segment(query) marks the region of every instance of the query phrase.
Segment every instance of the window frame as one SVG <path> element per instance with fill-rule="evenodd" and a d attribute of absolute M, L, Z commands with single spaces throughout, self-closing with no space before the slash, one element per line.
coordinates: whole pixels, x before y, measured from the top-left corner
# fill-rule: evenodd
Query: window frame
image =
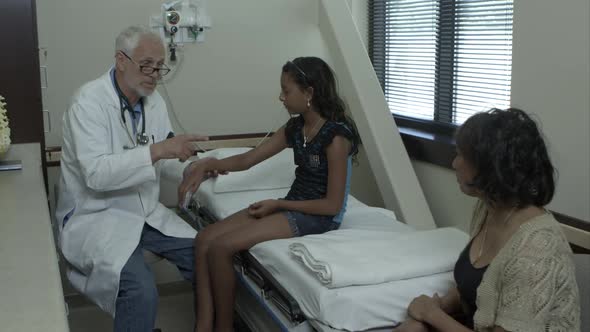
<path fill-rule="evenodd" d="M 415 159 L 431 163 L 448 168 L 452 168 L 451 163 L 456 153 L 455 149 L 454 134 L 459 125 L 453 123 L 454 71 L 439 70 L 441 67 L 448 68 L 454 66 L 454 58 L 457 47 L 454 40 L 455 30 L 455 20 L 456 0 L 440 0 L 439 19 L 441 26 L 437 38 L 436 64 L 437 70 L 434 101 L 435 105 L 433 120 L 416 118 L 392 113 L 406 147 L 410 156 Z M 386 0 L 368 0 L 368 37 L 369 55 L 374 66 L 382 89 L 385 85 L 385 44 L 386 34 L 378 35 L 372 32 L 374 24 L 386 26 L 386 15 L 378 10 L 384 6 Z M 381 54 L 383 59 L 378 59 Z"/>

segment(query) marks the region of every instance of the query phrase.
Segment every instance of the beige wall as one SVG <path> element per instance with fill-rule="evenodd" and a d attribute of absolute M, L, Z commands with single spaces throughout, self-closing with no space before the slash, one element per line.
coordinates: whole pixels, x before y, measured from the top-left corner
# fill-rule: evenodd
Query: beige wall
<path fill-rule="evenodd" d="M 207 134 L 228 134 L 272 131 L 289 118 L 278 100 L 280 69 L 286 61 L 300 55 L 315 55 L 327 58 L 326 50 L 318 30 L 318 0 L 268 0 L 246 1 L 216 0 L 207 2 L 213 25 L 212 29 L 206 32 L 204 43 L 186 45 L 179 56 L 184 58 L 181 70 L 167 86 L 175 110 L 184 127 L 189 131 Z M 148 24 L 150 16 L 159 13 L 162 0 L 112 0 L 90 1 L 66 0 L 37 0 L 39 46 L 47 49 L 48 88 L 44 92 L 44 107 L 51 112 L 53 131 L 46 135 L 47 146 L 61 145 L 61 117 L 71 95 L 81 84 L 104 73 L 112 65 L 114 50 L 114 40 L 118 32 L 129 24 Z"/>
<path fill-rule="evenodd" d="M 368 45 L 368 17 L 367 12 L 368 4 L 369 0 L 348 0 L 349 7 L 354 20 L 358 31 L 366 48 Z"/>
<path fill-rule="evenodd" d="M 556 1 L 550 0 L 515 0 L 514 21 L 513 72 L 512 91 L 512 104 L 535 114 L 542 124 L 542 128 L 547 139 L 552 159 L 559 173 L 556 196 L 548 208 L 590 222 L 590 33 L 590 0 L 580 0 Z"/>
<path fill-rule="evenodd" d="M 453 171 L 446 168 L 440 167 L 432 164 L 419 161 L 413 161 L 413 166 L 425 195 L 427 201 L 438 227 L 457 227 L 467 232 L 469 230 L 470 220 L 476 201 L 474 198 L 463 194 L 460 190 L 457 184 L 455 175 Z"/>

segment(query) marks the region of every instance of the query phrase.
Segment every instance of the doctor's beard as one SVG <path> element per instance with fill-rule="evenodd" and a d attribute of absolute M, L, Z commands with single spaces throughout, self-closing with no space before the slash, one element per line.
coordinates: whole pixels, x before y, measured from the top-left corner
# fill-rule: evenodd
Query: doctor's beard
<path fill-rule="evenodd" d="M 145 81 L 146 77 L 140 78 L 132 78 L 124 76 L 123 79 L 128 87 L 140 98 L 147 97 L 151 95 L 156 89 L 158 81 L 154 79 L 150 81 Z M 153 83 L 153 88 L 147 88 L 141 85 L 144 83 Z"/>
<path fill-rule="evenodd" d="M 146 88 L 140 85 L 139 85 L 134 89 L 138 96 L 143 97 L 147 97 L 151 95 L 155 91 L 157 86 L 157 82 L 154 82 L 153 88 L 151 89 Z"/>

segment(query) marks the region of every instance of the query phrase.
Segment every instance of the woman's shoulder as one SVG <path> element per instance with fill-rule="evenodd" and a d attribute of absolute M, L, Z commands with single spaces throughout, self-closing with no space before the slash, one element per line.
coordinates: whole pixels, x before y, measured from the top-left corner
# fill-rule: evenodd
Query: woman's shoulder
<path fill-rule="evenodd" d="M 522 259 L 547 262 L 550 261 L 570 261 L 572 253 L 568 241 L 559 224 L 551 213 L 545 213 L 545 214 L 535 217 L 521 225 L 519 229 L 507 243 L 507 251 L 505 255 L 505 262 L 518 260 Z"/>
<path fill-rule="evenodd" d="M 567 240 L 559 224 L 555 218 L 551 213 L 547 212 L 543 214 L 532 218 L 528 221 L 522 224 L 514 236 L 517 243 L 521 246 L 535 246 L 547 244 L 563 245 L 567 246 Z"/>

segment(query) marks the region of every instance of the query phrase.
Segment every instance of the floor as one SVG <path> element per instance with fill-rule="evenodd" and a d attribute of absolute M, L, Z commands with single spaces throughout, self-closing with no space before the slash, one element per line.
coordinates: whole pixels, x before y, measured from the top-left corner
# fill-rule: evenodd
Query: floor
<path fill-rule="evenodd" d="M 156 326 L 164 332 L 173 332 L 192 331 L 194 315 L 193 310 L 193 295 L 189 292 L 182 294 L 178 294 L 165 296 L 161 296 L 158 311 Z M 91 304 L 70 308 L 69 315 L 70 332 L 105 332 L 112 331 L 112 320 L 110 316 Z"/>
<path fill-rule="evenodd" d="M 161 329 L 164 332 L 192 332 L 194 316 L 193 307 L 193 295 L 191 290 L 183 289 L 181 290 L 169 290 L 161 292 L 156 327 Z M 112 320 L 110 316 L 99 309 L 94 305 L 78 298 L 68 301 L 69 309 L 69 314 L 68 318 L 71 332 L 112 332 Z M 235 324 L 235 332 L 250 332 L 245 325 L 238 320 Z"/>

